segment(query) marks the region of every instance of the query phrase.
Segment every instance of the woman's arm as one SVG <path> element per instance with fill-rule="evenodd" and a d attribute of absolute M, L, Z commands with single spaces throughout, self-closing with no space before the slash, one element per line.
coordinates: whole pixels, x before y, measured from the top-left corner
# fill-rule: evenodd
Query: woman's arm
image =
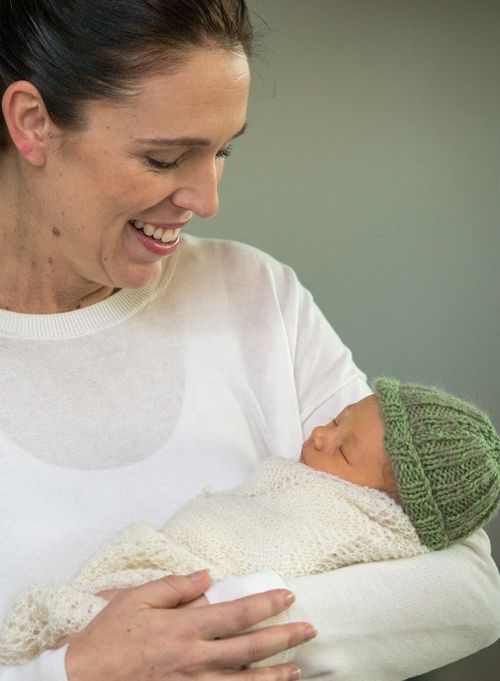
<path fill-rule="evenodd" d="M 290 619 L 305 618 L 318 628 L 318 637 L 296 652 L 294 660 L 302 669 L 304 678 L 334 678 L 338 681 L 400 681 L 457 660 L 493 643 L 500 635 L 500 577 L 490 554 L 489 540 L 483 531 L 479 531 L 467 540 L 444 550 L 409 559 L 355 565 L 320 575 L 299 577 L 288 580 L 288 586 L 296 595 L 296 602 L 288 612 Z"/>
<path fill-rule="evenodd" d="M 318 628 L 318 638 L 296 652 L 295 660 L 303 667 L 303 676 L 332 679 L 332 670 L 336 681 L 397 681 L 443 665 L 472 653 L 494 642 L 500 635 L 500 577 L 491 556 L 488 538 L 482 530 L 466 541 L 441 551 L 410 559 L 355 565 L 320 575 L 299 577 L 288 580 L 288 586 L 296 595 L 296 603 L 287 613 L 291 620 L 305 618 Z M 349 352 L 316 306 L 310 294 L 295 281 L 288 270 L 279 279 L 280 301 L 294 364 L 297 395 L 304 435 L 308 436 L 313 427 L 334 417 L 341 408 L 364 397 L 370 391 Z"/>

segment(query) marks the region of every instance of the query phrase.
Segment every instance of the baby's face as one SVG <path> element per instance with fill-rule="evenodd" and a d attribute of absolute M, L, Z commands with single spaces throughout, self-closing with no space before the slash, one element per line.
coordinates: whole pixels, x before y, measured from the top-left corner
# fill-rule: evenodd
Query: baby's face
<path fill-rule="evenodd" d="M 354 404 L 347 407 L 329 424 L 315 428 L 310 437 L 303 445 L 300 458 L 301 462 L 314 469 L 332 474 L 350 482 L 384 491 L 394 496 L 396 488 L 391 465 L 384 448 L 384 425 L 379 409 L 377 396 L 371 395 Z"/>

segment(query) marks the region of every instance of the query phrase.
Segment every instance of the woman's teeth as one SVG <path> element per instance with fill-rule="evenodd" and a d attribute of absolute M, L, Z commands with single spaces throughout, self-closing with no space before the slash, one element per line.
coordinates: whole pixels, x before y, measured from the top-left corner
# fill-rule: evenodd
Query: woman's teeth
<path fill-rule="evenodd" d="M 168 243 L 176 240 L 181 230 L 180 228 L 175 229 L 155 227 L 154 225 L 148 223 L 144 223 L 140 221 L 131 221 L 131 223 L 135 228 L 143 231 L 147 236 L 164 243 Z"/>

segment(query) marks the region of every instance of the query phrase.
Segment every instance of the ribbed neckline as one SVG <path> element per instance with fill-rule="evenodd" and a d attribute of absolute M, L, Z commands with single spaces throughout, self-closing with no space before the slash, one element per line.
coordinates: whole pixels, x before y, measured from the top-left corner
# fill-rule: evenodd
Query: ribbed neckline
<path fill-rule="evenodd" d="M 106 299 L 93 305 L 77 310 L 62 313 L 42 314 L 31 314 L 0 310 L 0 336 L 33 340 L 56 340 L 89 335 L 109 328 L 127 319 L 147 304 L 162 283 L 165 284 L 171 279 L 177 258 L 177 251 L 165 260 L 161 272 L 153 282 L 144 288 L 134 289 L 122 289 Z"/>

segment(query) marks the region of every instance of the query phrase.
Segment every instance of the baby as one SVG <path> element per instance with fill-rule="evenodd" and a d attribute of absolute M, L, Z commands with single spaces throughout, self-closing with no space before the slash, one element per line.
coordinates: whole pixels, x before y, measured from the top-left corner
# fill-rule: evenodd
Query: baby
<path fill-rule="evenodd" d="M 0 634 L 0 664 L 16 664 L 29 660 L 70 633 L 81 630 L 107 603 L 95 593 L 107 589 L 129 587 L 172 573 L 186 573 L 207 567 L 214 578 L 272 569 L 283 577 L 320 572 L 355 563 L 406 557 L 445 547 L 468 536 L 492 517 L 500 502 L 500 440 L 487 416 L 474 407 L 436 389 L 415 385 L 403 385 L 393 379 L 378 379 L 374 394 L 344 409 L 330 424 L 315 428 L 301 450 L 300 463 L 276 457 L 265 460 L 249 482 L 229 491 L 203 495 L 186 504 L 158 531 L 146 524 L 131 525 L 99 550 L 71 586 L 36 586 L 16 602 Z"/>
<path fill-rule="evenodd" d="M 489 521 L 497 510 L 500 500 L 500 440 L 489 418 L 475 407 L 437 389 L 415 385 L 403 385 L 392 379 L 379 379 L 375 384 L 375 393 L 342 411 L 330 424 L 316 428 L 302 447 L 300 461 L 317 470 L 332 474 L 356 484 L 383 491 L 399 503 L 411 522 L 421 542 L 430 550 L 440 549 L 464 538 Z"/>

